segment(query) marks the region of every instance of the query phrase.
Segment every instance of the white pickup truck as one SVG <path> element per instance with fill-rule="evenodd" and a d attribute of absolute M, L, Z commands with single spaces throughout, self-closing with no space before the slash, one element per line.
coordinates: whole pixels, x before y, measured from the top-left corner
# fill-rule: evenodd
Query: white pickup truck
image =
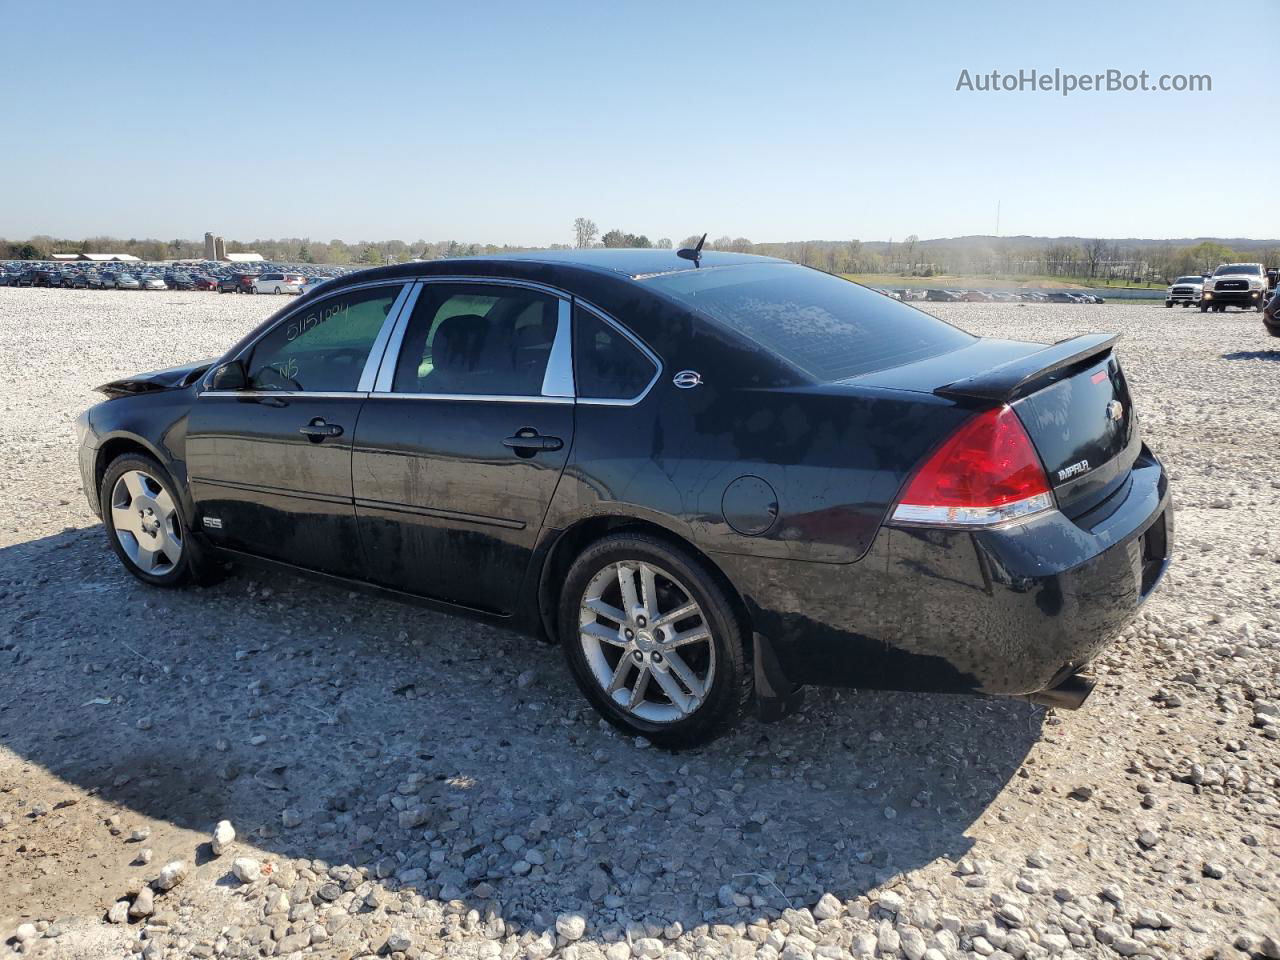
<path fill-rule="evenodd" d="M 1170 308 L 1177 304 L 1181 304 L 1184 308 L 1200 301 L 1204 282 L 1204 277 L 1197 275 L 1179 277 L 1167 288 L 1165 306 Z"/>
<path fill-rule="evenodd" d="M 1262 311 L 1266 301 L 1266 277 L 1262 263 L 1236 263 L 1220 265 L 1211 277 L 1204 282 L 1200 303 L 1201 313 L 1211 309 L 1221 312 L 1231 305 Z"/>

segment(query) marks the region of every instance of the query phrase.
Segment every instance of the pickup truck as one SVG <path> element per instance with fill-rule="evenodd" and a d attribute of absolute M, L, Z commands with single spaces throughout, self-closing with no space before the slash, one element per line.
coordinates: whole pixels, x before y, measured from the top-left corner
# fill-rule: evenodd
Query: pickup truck
<path fill-rule="evenodd" d="M 1198 275 L 1190 275 L 1176 278 L 1174 282 L 1167 288 L 1165 306 L 1170 308 L 1177 304 L 1181 304 L 1184 308 L 1200 301 L 1205 278 Z"/>
<path fill-rule="evenodd" d="M 1221 264 L 1204 283 L 1200 303 L 1201 313 L 1213 308 L 1214 312 L 1223 312 L 1227 307 L 1232 305 L 1247 309 L 1263 310 L 1266 302 L 1266 278 L 1262 263 Z"/>

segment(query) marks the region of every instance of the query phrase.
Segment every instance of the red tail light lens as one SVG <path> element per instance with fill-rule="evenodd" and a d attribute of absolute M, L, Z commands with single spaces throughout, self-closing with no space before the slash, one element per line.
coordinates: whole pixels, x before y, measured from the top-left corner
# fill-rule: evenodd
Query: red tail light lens
<path fill-rule="evenodd" d="M 1006 405 L 982 414 L 967 422 L 931 456 L 912 478 L 893 515 L 895 522 L 960 526 L 986 526 L 1018 519 L 1052 508 L 1054 502 L 1049 484 L 1030 438 L 1014 411 Z"/>

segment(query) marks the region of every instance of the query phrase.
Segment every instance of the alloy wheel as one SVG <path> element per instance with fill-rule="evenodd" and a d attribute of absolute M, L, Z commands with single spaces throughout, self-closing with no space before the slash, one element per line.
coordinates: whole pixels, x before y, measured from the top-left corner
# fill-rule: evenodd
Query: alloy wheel
<path fill-rule="evenodd" d="M 619 708 L 639 718 L 656 723 L 670 723 L 690 717 L 705 702 L 715 678 L 716 650 L 706 615 L 687 587 L 660 567 L 641 561 L 629 560 L 608 564 L 592 578 L 582 596 L 579 619 L 579 638 L 588 667 L 603 691 Z"/>
<path fill-rule="evenodd" d="M 155 478 L 140 470 L 128 470 L 117 479 L 111 494 L 111 519 L 116 538 L 130 560 L 143 572 L 155 576 L 161 576 L 174 570 L 182 558 L 183 538 L 180 518 L 171 495 Z"/>

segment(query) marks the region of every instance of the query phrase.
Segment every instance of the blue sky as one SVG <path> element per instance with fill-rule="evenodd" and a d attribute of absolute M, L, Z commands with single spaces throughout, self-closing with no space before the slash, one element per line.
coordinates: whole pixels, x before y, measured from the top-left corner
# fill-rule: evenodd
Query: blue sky
<path fill-rule="evenodd" d="M 1194 2 L 957 3 L 597 2 L 219 4 L 205 9 L 170 3 L 9 5 L 5 10 L 7 99 L 0 128 L 0 235 L 200 237 L 206 229 L 234 238 L 448 239 L 535 244 L 570 241 L 576 215 L 655 238 L 707 231 L 755 240 L 930 237 L 993 232 L 1000 200 L 1002 234 L 1280 237 L 1280 53 L 1277 0 L 1238 0 L 1225 8 Z M 1104 71 L 1211 74 L 1210 93 L 957 93 L 959 73 L 1056 69 L 1082 74 Z"/>

